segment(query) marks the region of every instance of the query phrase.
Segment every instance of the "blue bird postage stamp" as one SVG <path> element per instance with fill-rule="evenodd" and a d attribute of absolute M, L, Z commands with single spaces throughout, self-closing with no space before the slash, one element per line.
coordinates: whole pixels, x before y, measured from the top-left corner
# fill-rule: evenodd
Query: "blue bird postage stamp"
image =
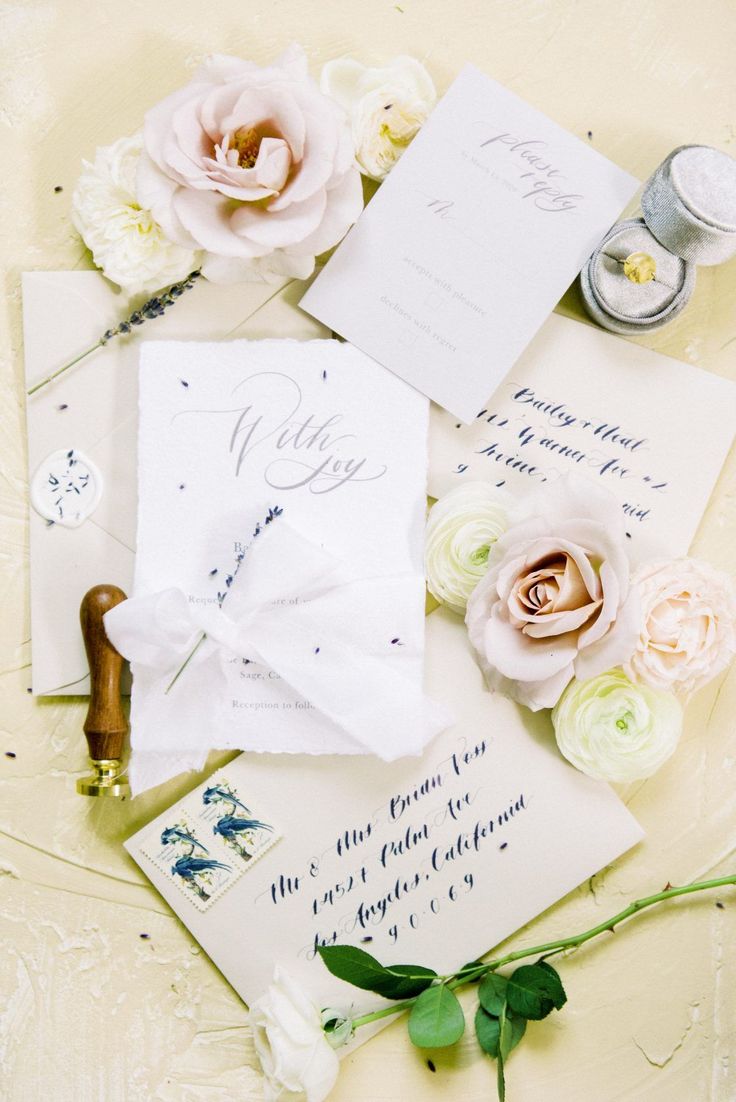
<path fill-rule="evenodd" d="M 171 808 L 169 817 L 146 837 L 138 848 L 170 880 L 175 883 L 197 909 L 203 912 L 224 894 L 281 836 L 277 828 L 252 807 L 250 797 L 244 798 L 223 772 L 216 774 Z"/>

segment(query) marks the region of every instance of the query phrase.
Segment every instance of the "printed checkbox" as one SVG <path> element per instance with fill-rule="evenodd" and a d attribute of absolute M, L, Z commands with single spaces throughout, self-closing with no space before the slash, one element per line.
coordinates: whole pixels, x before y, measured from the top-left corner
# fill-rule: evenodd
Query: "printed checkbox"
<path fill-rule="evenodd" d="M 439 292 L 432 290 L 426 296 L 424 300 L 424 305 L 430 310 L 436 313 L 443 308 L 446 303 L 446 300 Z"/>

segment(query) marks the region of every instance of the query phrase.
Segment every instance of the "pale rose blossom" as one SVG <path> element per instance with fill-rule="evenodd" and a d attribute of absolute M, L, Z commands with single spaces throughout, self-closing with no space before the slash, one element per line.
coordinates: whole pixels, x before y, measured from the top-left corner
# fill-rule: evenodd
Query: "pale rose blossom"
<path fill-rule="evenodd" d="M 315 257 L 337 244 L 362 210 L 361 178 L 354 164 L 350 128 L 342 110 L 320 91 L 308 74 L 306 58 L 302 49 L 294 45 L 271 65 L 263 68 L 238 58 L 219 55 L 208 58 L 189 83 L 146 113 L 144 131 L 146 154 L 142 159 L 137 184 L 140 201 L 149 207 L 171 238 L 186 247 L 204 250 L 202 272 L 210 281 L 221 282 L 289 276 L 305 278 L 313 272 Z"/>
<path fill-rule="evenodd" d="M 619 503 L 608 491 L 575 475 L 542 486 L 526 500 L 525 517 L 512 527 L 492 546 L 487 571 L 468 600 L 466 624 L 489 685 L 534 710 L 552 707 L 574 676 L 583 681 L 626 661 L 633 654 L 639 627 L 637 594 L 629 589 L 630 568 L 625 546 L 624 521 Z"/>
<path fill-rule="evenodd" d="M 429 591 L 441 602 L 457 612 L 463 613 L 471 593 L 486 572 L 491 548 L 508 526 L 508 499 L 484 481 L 460 484 L 436 502 L 429 512 L 425 533 L 425 574 Z"/>
<path fill-rule="evenodd" d="M 673 694 L 632 683 L 622 670 L 613 670 L 586 681 L 573 680 L 551 713 L 559 749 L 565 758 L 579 770 L 594 778 L 611 782 L 624 783 L 649 777 L 673 754 L 681 737 L 683 718 L 682 708 Z"/>
<path fill-rule="evenodd" d="M 641 605 L 641 627 L 636 649 L 625 668 L 629 677 L 657 688 L 682 694 L 686 698 L 724 670 L 736 653 L 736 588 L 730 576 L 699 560 L 684 558 L 673 561 L 657 561 L 639 569 L 632 580 L 639 590 Z"/>
<path fill-rule="evenodd" d="M 323 1102 L 336 1082 L 339 1068 L 339 1060 L 323 1029 L 320 1013 L 288 974 L 276 966 L 273 983 L 265 994 L 251 1005 L 249 1015 L 256 1049 L 264 1074 L 264 1097 L 267 1102 L 279 1102 L 290 1099 L 294 1102 Z"/>
<path fill-rule="evenodd" d="M 321 77 L 321 89 L 344 108 L 350 119 L 357 163 L 363 174 L 380 181 L 388 174 L 426 120 L 436 101 L 436 92 L 431 76 L 420 62 L 410 56 L 399 56 L 384 67 L 369 68 L 350 58 L 338 58 L 324 65 Z"/>
<path fill-rule="evenodd" d="M 139 203 L 136 193 L 136 175 L 143 148 L 143 134 L 137 134 L 96 150 L 94 162 L 85 161 L 72 198 L 72 221 L 92 254 L 95 263 L 110 280 L 129 293 L 159 290 L 184 278 L 198 266 L 198 254 L 193 248 L 180 246 L 169 240 L 149 209 Z"/>

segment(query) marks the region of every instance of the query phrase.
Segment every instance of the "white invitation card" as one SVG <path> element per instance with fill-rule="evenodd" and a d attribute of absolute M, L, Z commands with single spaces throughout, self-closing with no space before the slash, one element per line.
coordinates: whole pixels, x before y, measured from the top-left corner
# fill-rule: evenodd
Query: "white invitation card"
<path fill-rule="evenodd" d="M 548 717 L 523 710 L 485 687 L 460 618 L 441 608 L 427 620 L 427 683 L 436 697 L 456 713 L 457 723 L 431 743 L 420 760 L 407 759 L 387 765 L 374 759 L 242 754 L 126 842 L 129 852 L 242 998 L 249 1004 L 265 991 L 277 963 L 288 971 L 317 1005 L 367 1012 L 385 1004 L 381 997 L 357 990 L 329 974 L 315 951 L 318 945 L 341 943 L 363 947 L 384 963 L 421 963 L 445 974 L 482 955 L 637 842 L 642 830 L 610 788 L 574 770 L 558 753 Z M 357 1044 L 372 1034 L 369 1028 L 358 1031 Z"/>
<path fill-rule="evenodd" d="M 258 338 L 274 334 L 306 340 L 328 336 L 327 331 L 293 304 L 294 285 L 285 280 L 282 289 L 263 283 L 217 285 L 202 279 L 170 310 L 130 336 L 116 338 L 26 400 L 29 477 L 32 481 L 51 453 L 78 450 L 100 471 L 103 492 L 98 506 L 81 525 L 73 528 L 52 524 L 32 507 L 29 514 L 32 659 L 33 692 L 37 695 L 88 694 L 89 686 L 88 664 L 79 627 L 79 608 L 86 591 L 104 580 L 132 593 L 136 538 L 138 402 L 138 361 L 141 337 L 157 340 L 211 340 L 239 337 Z M 125 314 L 126 301 L 100 271 L 40 271 L 23 273 L 24 362 L 27 387 L 35 385 L 95 343 L 106 328 L 116 325 Z"/>
<path fill-rule="evenodd" d="M 552 314 L 491 398 L 479 408 L 470 427 L 435 406 L 431 411 L 429 493 L 437 498 L 463 481 L 485 480 L 517 496 L 573 470 L 598 481 L 620 498 L 632 551 L 637 557 L 686 554 L 733 441 L 736 424 L 736 384 L 580 322 Z"/>
<path fill-rule="evenodd" d="M 300 303 L 304 309 L 465 422 L 471 420 L 508 371 L 638 187 L 638 181 L 471 65 L 463 70 Z"/>
<path fill-rule="evenodd" d="M 134 595 L 140 598 L 174 588 L 184 592 L 190 609 L 224 613 L 237 604 L 241 587 L 265 605 L 255 653 L 273 653 L 274 664 L 249 659 L 248 626 L 244 654 L 225 645 L 224 679 L 202 681 L 197 656 L 165 694 L 157 690 L 157 670 L 133 665 L 132 762 L 141 788 L 188 768 L 201 767 L 209 748 L 254 748 L 276 752 L 367 753 L 366 749 L 299 689 L 305 679 L 336 696 L 336 668 L 344 691 L 334 710 L 342 714 L 364 713 L 369 702 L 352 699 L 348 672 L 359 684 L 361 663 L 402 688 L 391 717 L 375 717 L 376 742 L 401 713 L 400 701 L 421 698 L 424 626 L 423 529 L 426 500 L 428 400 L 353 347 L 334 341 L 264 340 L 211 344 L 168 342 L 144 343 L 141 347 L 138 535 Z M 158 757 L 142 775 L 140 764 L 154 740 Z M 185 725 L 199 739 L 198 748 L 186 744 Z M 334 665 L 338 649 L 350 660 Z M 419 731 L 406 730 L 406 746 Z"/>

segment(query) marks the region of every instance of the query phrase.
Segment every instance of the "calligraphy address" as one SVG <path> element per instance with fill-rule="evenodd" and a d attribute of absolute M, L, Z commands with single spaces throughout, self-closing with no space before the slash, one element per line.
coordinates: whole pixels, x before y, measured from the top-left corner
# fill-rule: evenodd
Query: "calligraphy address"
<path fill-rule="evenodd" d="M 507 848 L 517 819 L 528 809 L 524 792 L 515 792 L 492 804 L 482 786 L 474 782 L 489 749 L 485 740 L 469 745 L 461 738 L 455 751 L 410 788 L 396 792 L 366 820 L 339 828 L 329 845 L 300 868 L 279 872 L 256 902 L 265 907 L 298 906 L 305 928 L 313 931 L 300 952 L 312 960 L 319 946 L 345 942 L 371 943 L 374 932 L 385 933 L 393 945 L 441 913 L 446 919 L 453 906 L 471 893 L 476 885 L 479 857 L 487 869 L 487 851 Z"/>

